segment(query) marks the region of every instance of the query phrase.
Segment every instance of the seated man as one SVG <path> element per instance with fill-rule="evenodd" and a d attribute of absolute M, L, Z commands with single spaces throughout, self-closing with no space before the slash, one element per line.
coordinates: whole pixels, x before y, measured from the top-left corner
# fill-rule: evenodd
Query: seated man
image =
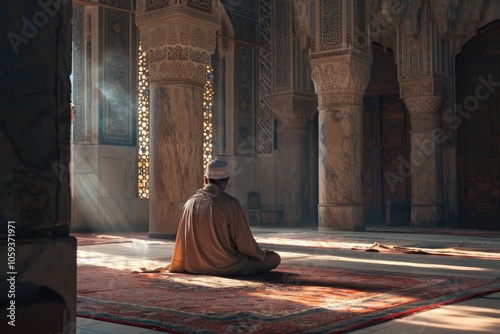
<path fill-rule="evenodd" d="M 172 260 L 170 267 L 170 272 L 184 272 L 196 274 L 231 275 L 245 275 L 269 271 L 280 265 L 281 257 L 273 251 L 265 251 L 260 248 L 252 235 L 248 221 L 238 200 L 224 192 L 229 181 L 228 164 L 220 160 L 214 160 L 208 163 L 204 179 L 205 186 L 188 199 L 183 208 L 176 238 Z"/>

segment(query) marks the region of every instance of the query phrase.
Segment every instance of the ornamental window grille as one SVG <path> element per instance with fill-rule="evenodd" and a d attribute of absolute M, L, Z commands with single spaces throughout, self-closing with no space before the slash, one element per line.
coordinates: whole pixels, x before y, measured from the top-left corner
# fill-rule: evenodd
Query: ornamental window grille
<path fill-rule="evenodd" d="M 139 198 L 145 199 L 149 198 L 149 186 L 150 146 L 149 117 L 150 110 L 149 107 L 149 73 L 147 65 L 147 56 L 145 52 L 139 44 L 138 65 L 138 194 Z M 213 101 L 214 97 L 213 82 L 214 77 L 212 65 L 208 65 L 206 68 L 207 79 L 204 86 L 205 89 L 203 97 L 203 169 L 205 170 L 207 163 L 212 160 L 213 152 Z"/>

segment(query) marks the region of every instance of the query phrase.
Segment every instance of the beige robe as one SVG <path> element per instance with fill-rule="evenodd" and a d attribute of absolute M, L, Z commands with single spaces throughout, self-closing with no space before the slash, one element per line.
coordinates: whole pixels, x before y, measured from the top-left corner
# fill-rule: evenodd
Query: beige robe
<path fill-rule="evenodd" d="M 208 184 L 187 200 L 184 206 L 177 233 L 171 265 L 170 272 L 187 272 L 197 274 L 208 274 L 231 275 L 240 273 L 247 264 L 249 257 L 264 261 L 266 254 L 258 245 L 252 235 L 247 218 L 239 201 L 235 198 L 224 192 L 215 184 Z"/>

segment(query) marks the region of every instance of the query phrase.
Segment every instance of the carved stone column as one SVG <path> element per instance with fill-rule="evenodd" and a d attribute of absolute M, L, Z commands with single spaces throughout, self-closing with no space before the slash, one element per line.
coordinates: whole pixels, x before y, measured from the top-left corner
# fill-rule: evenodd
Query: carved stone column
<path fill-rule="evenodd" d="M 203 166 L 202 158 L 203 136 L 203 86 L 207 79 L 206 70 L 216 46 L 216 32 L 219 26 L 218 2 L 208 0 L 184 4 L 171 1 L 158 2 L 148 1 L 139 1 L 137 23 L 140 29 L 142 46 L 146 52 L 150 76 L 150 174 L 149 178 L 150 190 L 150 219 L 149 234 L 155 236 L 173 237 L 176 233 L 181 209 L 186 199 L 203 185 Z"/>
<path fill-rule="evenodd" d="M 307 25 L 308 11 L 307 1 L 303 1 L 296 6 L 295 2 L 291 0 L 273 1 L 272 40 L 273 60 L 272 93 L 272 108 L 274 118 L 278 120 L 277 149 L 274 153 L 278 158 L 276 162 L 275 177 L 278 182 L 277 187 L 278 192 L 277 201 L 283 208 L 285 222 L 291 224 L 310 223 L 312 183 L 316 173 L 311 171 L 311 141 L 309 127 L 310 121 L 315 113 L 317 104 L 310 72 L 309 55 L 307 49 L 307 39 L 308 29 Z"/>
<path fill-rule="evenodd" d="M 362 186 L 362 108 L 364 92 L 369 81 L 370 61 L 368 57 L 364 58 L 349 55 L 325 58 L 311 59 L 312 67 L 312 76 L 318 97 L 319 125 L 319 189 L 318 220 L 319 228 L 336 228 L 350 230 L 364 230 Z"/>
<path fill-rule="evenodd" d="M 450 56 L 447 52 L 447 48 L 435 47 L 443 42 L 436 36 L 434 24 L 438 23 L 439 29 L 444 36 L 448 33 L 442 23 L 432 21 L 432 17 L 438 15 L 439 6 L 435 3 L 428 0 L 410 3 L 401 10 L 395 21 L 398 25 L 398 73 L 400 85 L 400 94 L 410 113 L 411 130 L 410 135 L 411 147 L 410 162 L 402 161 L 400 168 L 400 178 L 411 177 L 412 207 L 411 224 L 421 226 L 442 224 L 444 217 L 443 190 L 443 170 L 441 145 L 443 141 L 443 130 L 441 126 L 440 106 L 450 96 L 449 92 L 451 67 L 448 60 Z"/>
<path fill-rule="evenodd" d="M 439 111 L 443 98 L 440 96 L 418 96 L 404 98 L 407 107 L 410 113 L 411 131 L 411 152 L 409 169 L 403 172 L 403 177 L 411 177 L 412 204 L 411 215 L 412 225 L 425 226 L 439 225 L 443 222 L 444 216 L 443 191 L 443 176 L 441 148 L 441 117 Z"/>
<path fill-rule="evenodd" d="M 314 103 L 311 101 L 302 101 L 302 103 L 295 101 L 296 105 L 293 110 L 287 109 L 283 111 L 276 109 L 274 115 L 279 121 L 279 144 L 280 148 L 279 155 L 280 203 L 284 209 L 284 221 L 291 224 L 307 223 L 309 218 L 310 185 L 311 181 L 309 163 L 310 159 L 309 140 L 309 123 L 315 112 Z M 294 102 L 288 101 L 293 105 Z"/>

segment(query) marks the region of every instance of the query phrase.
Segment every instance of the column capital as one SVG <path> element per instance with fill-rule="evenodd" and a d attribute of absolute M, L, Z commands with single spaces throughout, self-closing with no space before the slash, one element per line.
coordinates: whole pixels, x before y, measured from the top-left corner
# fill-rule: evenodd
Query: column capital
<path fill-rule="evenodd" d="M 207 0 L 205 6 L 211 10 L 203 11 L 196 7 L 190 7 L 186 4 L 182 4 L 177 1 L 172 1 L 165 0 L 163 7 L 158 4 L 153 6 L 150 2 L 139 1 L 138 8 L 137 25 L 140 29 L 140 37 L 142 48 L 146 52 L 149 69 L 150 80 L 153 85 L 158 82 L 164 81 L 180 83 L 184 82 L 203 86 L 206 80 L 206 66 L 210 64 L 211 56 L 214 52 L 216 47 L 216 33 L 220 26 L 220 20 L 218 12 L 218 6 Z M 169 4 L 173 2 L 177 4 Z"/>
<path fill-rule="evenodd" d="M 409 97 L 404 99 L 407 108 L 408 108 L 410 115 L 410 120 L 413 131 L 419 131 L 432 130 L 441 127 L 441 119 L 439 109 L 443 101 L 442 96 L 419 96 L 417 97 Z"/>
<path fill-rule="evenodd" d="M 414 97 L 429 96 L 445 96 L 448 94 L 450 82 L 450 78 L 445 76 L 424 76 L 426 77 L 414 78 L 410 77 L 401 79 L 399 80 L 400 90 L 400 97 L 403 99 Z"/>
<path fill-rule="evenodd" d="M 361 58 L 351 55 L 344 56 L 321 58 L 311 59 L 311 66 L 312 78 L 318 98 L 319 109 L 340 104 L 350 103 L 359 104 L 364 94 L 370 78 L 370 59 Z"/>

